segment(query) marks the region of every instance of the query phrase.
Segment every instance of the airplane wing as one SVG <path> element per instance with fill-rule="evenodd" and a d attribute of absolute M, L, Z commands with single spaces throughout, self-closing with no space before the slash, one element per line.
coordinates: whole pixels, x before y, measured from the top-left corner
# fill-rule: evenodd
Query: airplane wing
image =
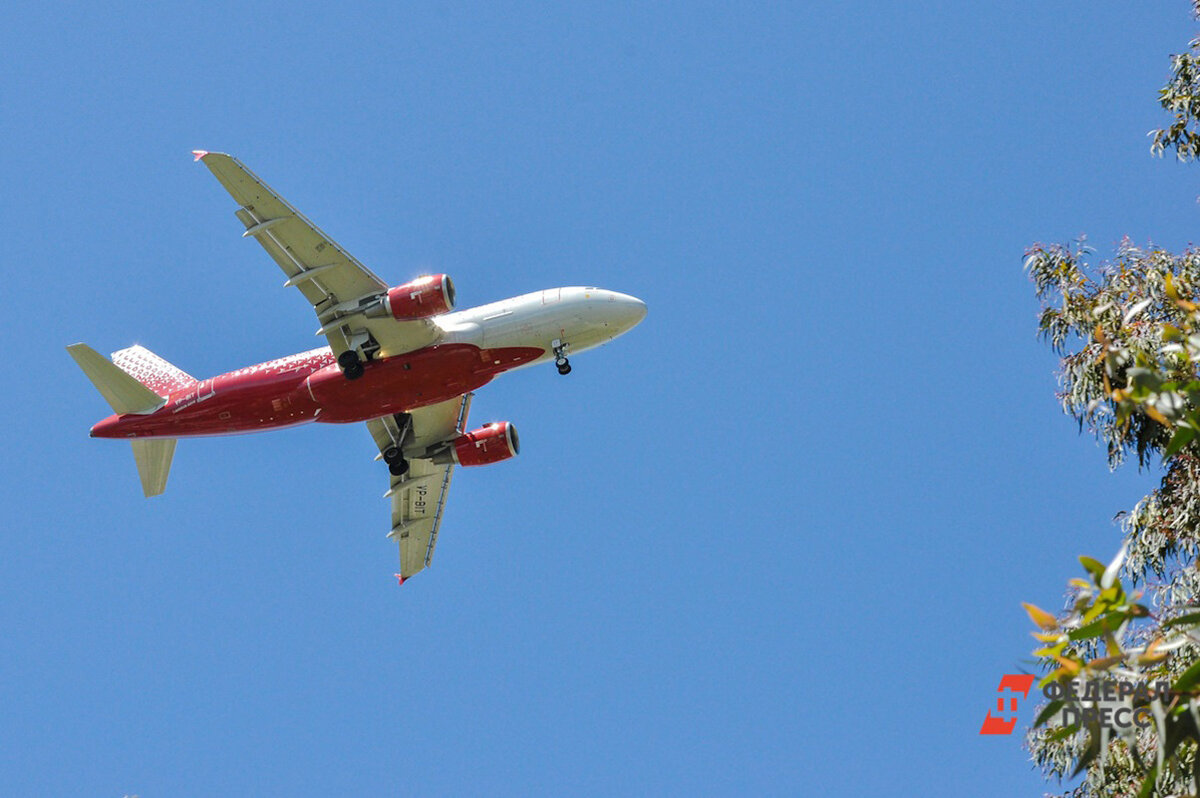
<path fill-rule="evenodd" d="M 313 306 L 321 325 L 318 334 L 325 334 L 335 355 L 373 338 L 384 356 L 412 351 L 433 343 L 437 335 L 436 326 L 427 320 L 397 321 L 389 317 L 369 318 L 357 313 L 387 291 L 388 285 L 337 244 L 235 158 L 227 154 L 195 151 L 196 159 L 202 161 L 241 207 L 235 214 L 247 229 L 242 236 L 255 238 L 287 275 L 286 287 L 296 287 Z"/>
<path fill-rule="evenodd" d="M 384 497 L 390 497 L 392 504 L 392 529 L 387 536 L 398 543 L 401 563 L 400 578 L 402 582 L 431 563 L 444 510 L 454 464 L 438 465 L 427 459 L 412 458 L 413 454 L 424 452 L 432 445 L 451 439 L 464 428 L 472 395 L 468 393 L 459 399 L 453 399 L 406 413 L 368 421 L 367 425 L 381 453 L 398 444 L 409 458 L 410 470 L 403 476 L 391 476 L 390 488 Z"/>

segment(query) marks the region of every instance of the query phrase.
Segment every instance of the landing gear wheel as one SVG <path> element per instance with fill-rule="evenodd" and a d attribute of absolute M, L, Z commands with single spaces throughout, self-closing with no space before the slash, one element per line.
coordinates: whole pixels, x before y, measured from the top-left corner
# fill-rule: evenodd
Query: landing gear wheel
<path fill-rule="evenodd" d="M 408 461 L 401 458 L 394 462 L 389 463 L 389 472 L 394 476 L 402 476 L 407 473 L 409 469 L 409 465 Z"/>
<path fill-rule="evenodd" d="M 347 380 L 356 380 L 363 375 L 363 366 L 357 351 L 353 350 L 348 350 L 338 355 L 337 362 Z"/>
<path fill-rule="evenodd" d="M 383 452 L 383 459 L 389 466 L 403 460 L 401 451 L 396 447 L 391 447 Z"/>
<path fill-rule="evenodd" d="M 551 344 L 551 348 L 555 356 L 555 364 L 560 375 L 565 375 L 571 373 L 571 368 L 567 355 L 567 353 L 570 345 L 560 339 L 555 339 Z"/>

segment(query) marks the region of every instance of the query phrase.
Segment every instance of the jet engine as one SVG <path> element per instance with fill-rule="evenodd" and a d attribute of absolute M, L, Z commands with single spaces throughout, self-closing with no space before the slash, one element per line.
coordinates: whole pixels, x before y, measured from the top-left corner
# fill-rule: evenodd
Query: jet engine
<path fill-rule="evenodd" d="M 455 297 L 455 289 L 449 276 L 444 274 L 420 277 L 402 285 L 390 288 L 383 300 L 384 307 L 395 319 L 403 321 L 427 318 L 450 311 L 454 307 Z"/>
<path fill-rule="evenodd" d="M 515 426 L 508 421 L 491 423 L 459 436 L 451 442 L 451 446 L 435 455 L 432 459 L 434 463 L 444 464 L 453 463 L 464 466 L 473 466 L 486 465 L 509 459 L 517 455 L 520 449 L 519 440 Z"/>

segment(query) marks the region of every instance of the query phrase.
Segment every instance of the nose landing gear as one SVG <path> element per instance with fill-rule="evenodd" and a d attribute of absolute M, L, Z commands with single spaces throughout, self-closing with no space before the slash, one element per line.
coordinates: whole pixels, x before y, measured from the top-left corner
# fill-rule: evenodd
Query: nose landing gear
<path fill-rule="evenodd" d="M 550 343 L 555 356 L 555 364 L 560 375 L 566 375 L 570 373 L 572 369 L 566 354 L 570 345 L 558 339 L 556 339 Z"/>

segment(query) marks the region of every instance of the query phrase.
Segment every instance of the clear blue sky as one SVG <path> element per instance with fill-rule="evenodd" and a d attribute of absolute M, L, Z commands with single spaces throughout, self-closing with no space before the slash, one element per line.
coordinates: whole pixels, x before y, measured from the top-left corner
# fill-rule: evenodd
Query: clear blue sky
<path fill-rule="evenodd" d="M 1123 235 L 1181 248 L 1197 228 L 1198 169 L 1150 158 L 1146 132 L 1165 121 L 1154 102 L 1169 60 L 1197 30 L 1184 0 L 1135 3 L 673 4 L 587 8 L 582 4 L 128 4 L 9 4 L 0 9 L 0 164 L 8 367 L 0 378 L 5 435 L 0 546 L 0 784 L 12 795 L 423 794 L 1038 794 L 1043 787 L 1016 740 L 977 735 L 1001 675 L 1020 667 L 1032 645 L 1020 600 L 1054 607 L 1082 552 L 1106 559 L 1119 547 L 1112 516 L 1138 499 L 1154 475 L 1108 474 L 1102 451 L 1057 410 L 1053 358 L 1034 338 L 1036 304 L 1020 267 L 1026 245 L 1087 234 L 1105 252 Z M 451 273 L 465 306 L 554 285 L 595 284 L 643 297 L 650 316 L 625 339 L 577 359 L 567 380 L 548 367 L 503 377 L 477 395 L 474 418 L 514 420 L 525 444 L 517 461 L 457 474 L 434 568 L 398 589 L 382 469 L 365 428 L 316 425 L 280 433 L 180 442 L 167 494 L 144 501 L 127 445 L 86 437 L 107 407 L 62 349 L 79 339 L 107 352 L 139 342 L 200 377 L 315 346 L 312 313 L 258 246 L 241 239 L 231 200 L 187 152 L 198 147 L 235 153 L 378 274 L 398 283 L 429 269 Z"/>

